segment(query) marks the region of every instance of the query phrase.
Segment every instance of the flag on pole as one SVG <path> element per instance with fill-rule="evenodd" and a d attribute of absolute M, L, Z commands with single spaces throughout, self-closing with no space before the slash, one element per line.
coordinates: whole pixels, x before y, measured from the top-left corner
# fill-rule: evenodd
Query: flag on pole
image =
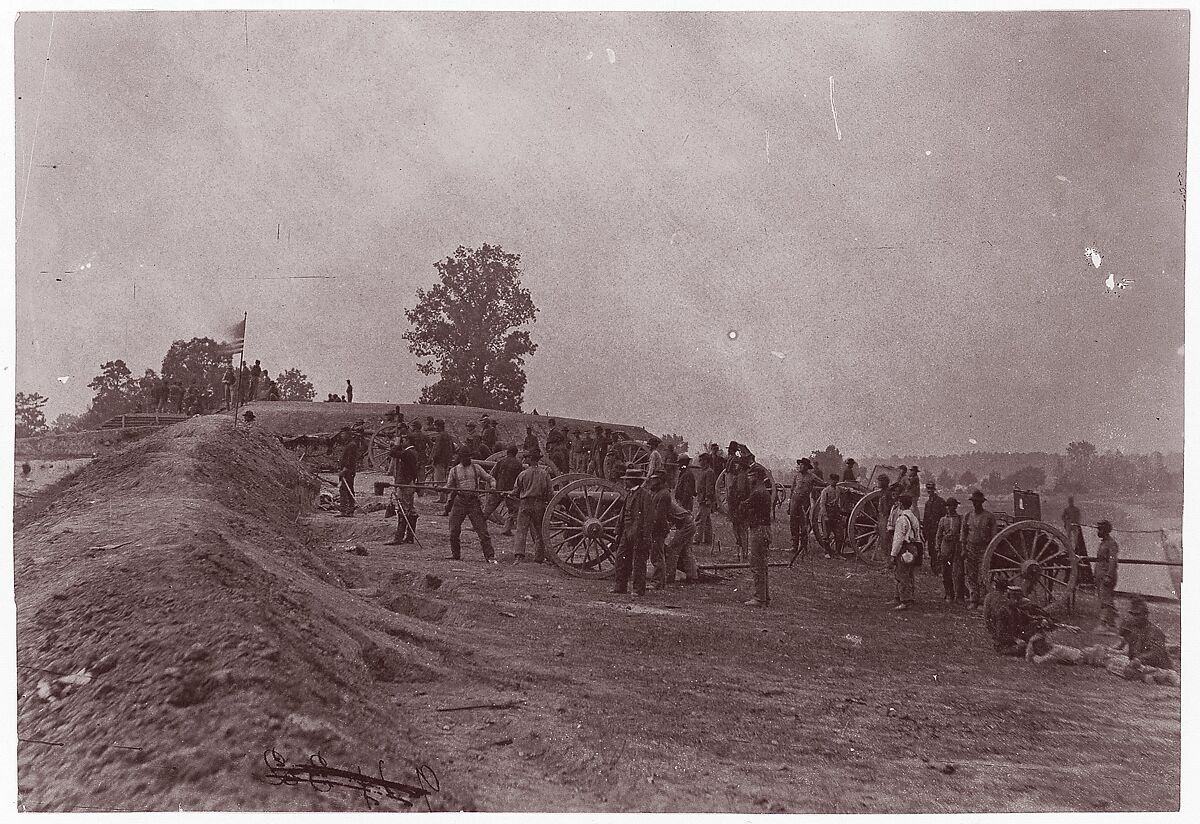
<path fill-rule="evenodd" d="M 246 324 L 246 318 L 229 328 L 225 335 L 227 339 L 221 348 L 221 354 L 231 356 L 243 354 Z"/>

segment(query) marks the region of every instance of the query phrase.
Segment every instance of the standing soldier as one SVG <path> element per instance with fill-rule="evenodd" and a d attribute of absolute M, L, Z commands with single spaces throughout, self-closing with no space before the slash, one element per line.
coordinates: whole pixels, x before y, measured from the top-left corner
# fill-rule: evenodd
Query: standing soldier
<path fill-rule="evenodd" d="M 495 510 L 503 503 L 507 513 L 503 523 L 504 529 L 501 535 L 512 536 L 514 521 L 518 511 L 518 504 L 515 499 L 505 494 L 512 491 L 517 478 L 524 470 L 522 463 L 517 457 L 517 447 L 512 445 L 507 448 L 505 457 L 499 460 L 493 468 L 493 473 L 495 480 L 495 489 L 484 512 L 485 517 L 490 518 Z M 543 473 L 547 471 L 539 467 Z"/>
<path fill-rule="evenodd" d="M 650 450 L 648 458 L 647 473 L 648 480 L 656 471 L 666 471 L 664 453 L 660 448 L 662 442 L 657 436 L 651 436 L 646 443 Z"/>
<path fill-rule="evenodd" d="M 239 400 L 239 404 L 244 404 L 252 399 L 250 394 L 251 382 L 251 376 L 250 367 L 243 362 L 240 369 L 238 385 Z"/>
<path fill-rule="evenodd" d="M 732 457 L 727 465 L 726 473 L 730 476 L 727 481 L 727 502 L 729 515 L 739 555 L 747 551 L 747 527 L 742 514 L 742 505 L 747 499 L 751 491 L 751 483 L 746 470 L 746 463 L 741 459 Z"/>
<path fill-rule="evenodd" d="M 690 456 L 685 453 L 677 458 L 678 470 L 679 474 L 674 489 L 674 498 L 688 513 L 692 512 L 694 500 L 697 492 L 696 485 L 696 478 L 690 469 Z"/>
<path fill-rule="evenodd" d="M 793 552 L 807 551 L 812 507 L 811 494 L 815 476 L 812 472 L 812 464 L 810 458 L 797 459 L 797 468 L 794 473 L 789 504 L 789 519 Z"/>
<path fill-rule="evenodd" d="M 939 547 L 936 537 L 938 526 L 946 511 L 945 501 L 937 494 L 935 482 L 931 481 L 925 484 L 928 497 L 921 520 L 922 534 L 925 538 L 931 573 L 936 577 L 944 577 L 943 568 L 940 562 Z"/>
<path fill-rule="evenodd" d="M 699 458 L 700 472 L 697 488 L 697 500 L 698 504 L 696 518 L 697 531 L 695 539 L 696 544 L 712 544 L 712 529 L 711 514 L 716 505 L 716 498 L 715 485 L 716 476 L 712 466 L 712 458 L 710 453 L 702 453 Z"/>
<path fill-rule="evenodd" d="M 980 567 L 984 553 L 995 532 L 996 521 L 994 515 L 982 507 L 986 498 L 979 489 L 974 489 L 970 497 L 974 509 L 963 517 L 960 538 L 961 549 L 964 553 L 964 575 L 969 593 L 968 609 L 973 610 L 979 607 L 982 596 L 980 576 Z"/>
<path fill-rule="evenodd" d="M 1080 523 L 1081 517 L 1081 513 L 1079 509 L 1075 504 L 1073 496 L 1068 497 L 1067 505 L 1062 512 L 1061 517 L 1065 533 L 1074 548 L 1076 541 L 1075 532 Z"/>
<path fill-rule="evenodd" d="M 912 499 L 913 505 L 912 511 L 916 514 L 921 493 L 921 484 L 918 467 L 914 465 L 910 468 L 907 486 L 904 491 L 908 493 Z"/>
<path fill-rule="evenodd" d="M 1097 535 L 1100 540 L 1094 570 L 1094 578 L 1100 606 L 1100 630 L 1111 632 L 1117 627 L 1117 614 L 1114 602 L 1114 594 L 1117 581 L 1119 544 L 1111 537 L 1112 525 L 1108 520 L 1101 520 L 1096 524 Z"/>
<path fill-rule="evenodd" d="M 608 439 L 601 426 L 597 425 L 594 429 L 593 443 L 591 459 L 589 471 L 597 477 L 602 477 L 603 473 L 604 459 L 606 455 L 609 443 Z"/>
<path fill-rule="evenodd" d="M 560 472 L 570 472 L 569 456 L 565 462 L 562 455 L 563 447 L 566 442 L 566 437 L 563 431 L 557 427 L 557 421 L 552 417 L 549 421 L 549 427 L 545 441 L 546 451 L 549 458 L 557 467 Z"/>
<path fill-rule="evenodd" d="M 226 372 L 221 379 L 221 385 L 224 390 L 224 396 L 226 396 L 226 406 L 223 411 L 228 411 L 233 408 L 234 400 L 234 391 L 233 390 L 234 384 L 238 383 L 238 375 L 233 374 L 233 363 L 226 367 Z"/>
<path fill-rule="evenodd" d="M 844 549 L 845 541 L 845 525 L 846 521 L 842 510 L 841 491 L 838 486 L 840 478 L 839 473 L 830 473 L 828 483 L 820 493 L 818 504 L 818 509 L 822 516 L 826 541 L 824 558 L 831 559 L 836 555 L 840 556 Z"/>
<path fill-rule="evenodd" d="M 621 477 L 624 473 L 625 468 L 619 452 L 615 447 L 611 447 L 606 453 L 604 471 L 604 477 L 608 480 L 614 482 L 619 482 Z"/>
<path fill-rule="evenodd" d="M 915 599 L 914 576 L 915 567 L 920 564 L 920 556 L 923 549 L 919 524 L 916 514 L 912 511 L 913 503 L 911 496 L 906 492 L 898 497 L 898 512 L 890 554 L 890 563 L 895 571 L 896 591 L 894 610 L 901 611 L 909 609 Z M 906 561 L 906 556 L 912 559 Z"/>
<path fill-rule="evenodd" d="M 650 541 L 649 525 L 652 502 L 644 481 L 644 474 L 631 466 L 622 477 L 627 491 L 621 515 L 621 537 L 616 569 L 616 580 L 611 591 L 615 594 L 627 593 L 631 576 L 635 595 L 640 596 L 646 593 L 646 565 Z"/>
<path fill-rule="evenodd" d="M 517 528 L 514 550 L 514 556 L 519 562 L 525 559 L 527 536 L 532 534 L 536 548 L 534 563 L 542 563 L 546 561 L 545 543 L 541 527 L 551 494 L 551 479 L 548 470 L 539 464 L 541 457 L 539 451 L 533 451 L 527 458 L 529 465 L 516 476 L 513 492 L 518 501 Z M 510 453 L 515 453 L 515 447 L 510 447 Z"/>
<path fill-rule="evenodd" d="M 495 452 L 498 438 L 497 426 L 495 421 L 485 416 L 482 426 L 483 430 L 480 437 L 480 441 L 486 453 L 485 459 Z"/>
<path fill-rule="evenodd" d="M 417 466 L 417 483 L 423 482 L 425 475 L 425 468 L 429 463 L 429 446 L 427 438 L 419 418 L 413 420 L 409 438 L 416 452 Z M 416 497 L 422 495 L 421 490 L 414 490 Z"/>
<path fill-rule="evenodd" d="M 357 433 L 352 430 L 347 433 L 339 463 L 339 486 L 341 510 L 338 517 L 351 517 L 356 508 L 354 481 L 356 475 L 357 465 L 361 452 L 361 445 Z"/>
<path fill-rule="evenodd" d="M 960 542 L 962 518 L 957 512 L 958 504 L 956 498 L 951 497 L 944 500 L 945 513 L 936 527 L 933 544 L 936 548 L 938 561 L 941 565 L 941 570 L 945 601 L 963 604 L 966 599 L 966 590 L 964 572 L 964 555 Z"/>
<path fill-rule="evenodd" d="M 453 497 L 449 515 L 451 557 L 455 560 L 461 560 L 461 532 L 463 521 L 469 519 L 480 540 L 483 556 L 488 563 L 495 563 L 494 553 L 479 494 L 493 484 L 492 476 L 472 461 L 471 453 L 463 449 L 458 454 L 458 462 L 448 473 L 446 485 L 452 491 Z"/>
<path fill-rule="evenodd" d="M 353 402 L 353 398 L 354 390 L 350 380 L 348 378 L 346 382 L 346 387 L 345 396 L 346 402 Z"/>
<path fill-rule="evenodd" d="M 755 462 L 747 473 L 751 486 L 748 496 L 739 505 L 739 519 L 750 529 L 750 563 L 753 571 L 755 591 L 754 597 L 744 603 L 748 606 L 768 607 L 770 602 L 768 580 L 768 553 L 771 541 L 770 527 L 772 494 L 766 486 L 767 478 L 766 468 Z"/>
<path fill-rule="evenodd" d="M 259 385 L 260 387 L 262 368 L 259 360 L 256 360 L 250 369 L 250 376 L 249 399 L 253 400 L 257 399 Z"/>
<path fill-rule="evenodd" d="M 666 470 L 660 469 L 651 473 L 648 477 L 651 493 L 651 507 L 649 511 L 650 559 L 653 569 L 653 578 L 652 589 L 659 590 L 665 588 L 667 577 L 665 554 L 665 542 L 671 527 L 672 499 L 671 491 L 667 484 L 667 475 Z"/>
<path fill-rule="evenodd" d="M 412 543 L 415 539 L 418 515 L 415 508 L 413 484 L 417 482 L 417 474 L 419 470 L 417 451 L 410 436 L 397 436 L 389 454 L 392 461 L 394 481 L 398 505 L 397 510 L 397 528 L 394 538 L 384 545 L 396 545 Z"/>
<path fill-rule="evenodd" d="M 527 456 L 535 451 L 540 451 L 538 440 L 533 431 L 532 426 L 526 426 L 526 435 L 523 442 L 523 450 Z"/>

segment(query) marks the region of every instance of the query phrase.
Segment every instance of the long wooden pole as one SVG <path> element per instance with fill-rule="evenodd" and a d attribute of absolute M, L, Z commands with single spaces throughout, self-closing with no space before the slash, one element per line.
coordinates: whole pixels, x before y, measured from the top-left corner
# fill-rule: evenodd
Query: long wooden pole
<path fill-rule="evenodd" d="M 238 412 L 242 403 L 242 368 L 244 365 L 245 336 L 248 318 L 248 312 L 244 312 L 242 349 L 239 353 L 239 366 L 235 375 L 235 385 L 237 388 L 237 400 L 234 406 L 233 420 L 236 427 L 237 422 Z"/>

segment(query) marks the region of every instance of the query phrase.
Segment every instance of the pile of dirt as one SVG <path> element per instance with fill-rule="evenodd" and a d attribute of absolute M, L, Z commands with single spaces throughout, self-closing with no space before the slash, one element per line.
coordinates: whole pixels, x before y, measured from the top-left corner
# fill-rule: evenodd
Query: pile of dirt
<path fill-rule="evenodd" d="M 526 434 L 526 427 L 531 427 L 543 444 L 549 428 L 550 416 L 499 411 L 472 407 L 405 404 L 270 402 L 259 401 L 247 405 L 245 409 L 255 412 L 255 426 L 278 434 L 293 435 L 335 431 L 360 419 L 364 420 L 368 430 L 373 430 L 382 423 L 385 414 L 399 408 L 407 420 L 420 419 L 424 423 L 429 416 L 446 421 L 448 431 L 456 435 L 464 434 L 467 421 L 477 422 L 484 413 L 497 421 L 498 441 L 504 443 L 521 443 Z M 632 439 L 644 440 L 652 435 L 647 429 L 626 423 L 617 423 L 553 416 L 561 427 L 592 430 L 597 425 L 623 432 Z"/>
<path fill-rule="evenodd" d="M 264 753 L 274 749 L 292 763 L 304 764 L 317 751 L 332 765 L 357 765 L 372 774 L 379 759 L 414 784 L 409 760 L 423 760 L 389 707 L 377 701 L 380 684 L 439 680 L 459 650 L 430 617 L 380 610 L 351 595 L 329 551 L 309 545 L 311 534 L 300 516 L 310 510 L 320 484 L 267 435 L 223 418 L 198 418 L 153 433 L 121 452 L 98 459 L 56 484 L 46 505 L 19 525 L 15 534 L 18 690 L 18 785 L 23 810 L 289 809 L 310 810 L 363 809 L 362 793 L 309 791 L 267 779 Z M 443 790 L 433 803 L 459 808 L 472 802 Z"/>

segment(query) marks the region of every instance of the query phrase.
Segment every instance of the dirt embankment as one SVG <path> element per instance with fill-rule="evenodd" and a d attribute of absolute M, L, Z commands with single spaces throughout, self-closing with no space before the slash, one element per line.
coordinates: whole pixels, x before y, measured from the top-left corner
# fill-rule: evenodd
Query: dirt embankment
<path fill-rule="evenodd" d="M 280 791 L 263 780 L 263 752 L 273 747 L 295 762 L 319 751 L 332 763 L 357 763 L 370 772 L 377 757 L 397 769 L 421 755 L 395 723 L 394 709 L 376 699 L 380 682 L 424 681 L 441 677 L 448 643 L 426 622 L 393 612 L 365 612 L 361 601 L 347 594 L 345 579 L 308 546 L 309 532 L 300 520 L 317 492 L 318 482 L 268 436 L 209 417 L 159 430 L 117 454 L 98 459 L 53 487 L 43 506 L 27 513 L 15 532 L 20 803 L 28 810 L 251 809 L 362 809 L 361 794 Z M 444 791 L 437 803 L 468 806 L 471 801 Z"/>
<path fill-rule="evenodd" d="M 375 429 L 386 413 L 394 410 L 397 404 L 353 403 L 259 402 L 248 404 L 245 408 L 255 413 L 257 426 L 275 433 L 292 435 L 335 431 L 360 419 L 366 420 L 368 430 Z M 398 404 L 409 421 L 419 418 L 424 425 L 428 416 L 443 419 L 449 431 L 457 435 L 464 433 L 466 421 L 477 422 L 484 413 L 497 421 L 498 441 L 505 443 L 521 443 L 526 434 L 526 426 L 532 427 L 539 440 L 544 443 L 551 416 L 526 414 L 460 406 Z M 597 425 L 619 431 L 634 439 L 646 439 L 652 434 L 639 426 L 553 416 L 561 427 L 592 430 Z"/>
<path fill-rule="evenodd" d="M 161 429 L 161 427 L 142 427 L 114 430 L 90 430 L 78 432 L 42 435 L 33 437 L 15 439 L 14 450 L 16 458 L 41 459 L 76 458 L 92 457 L 112 453 L 132 443 L 148 437 Z"/>

